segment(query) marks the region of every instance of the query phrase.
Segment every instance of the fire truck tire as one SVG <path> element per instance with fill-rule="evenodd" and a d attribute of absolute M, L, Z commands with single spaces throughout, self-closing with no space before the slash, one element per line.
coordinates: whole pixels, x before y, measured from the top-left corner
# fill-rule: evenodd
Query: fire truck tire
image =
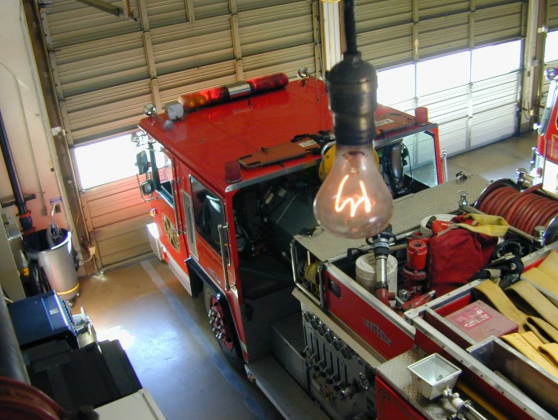
<path fill-rule="evenodd" d="M 222 352 L 231 365 L 241 371 L 244 367 L 244 361 L 238 338 L 232 317 L 229 310 L 220 304 L 219 300 L 213 291 L 208 285 L 204 283 L 204 300 L 205 306 L 210 322 L 210 326 L 217 342 Z"/>

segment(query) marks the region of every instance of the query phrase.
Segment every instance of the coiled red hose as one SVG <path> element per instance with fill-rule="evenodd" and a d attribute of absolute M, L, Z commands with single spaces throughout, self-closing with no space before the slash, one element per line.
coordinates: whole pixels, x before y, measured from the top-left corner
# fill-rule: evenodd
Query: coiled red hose
<path fill-rule="evenodd" d="M 548 226 L 552 219 L 558 215 L 558 202 L 535 192 L 541 188 L 540 184 L 520 192 L 513 188 L 507 186 L 503 186 L 494 190 L 487 195 L 478 206 L 479 210 L 487 214 L 502 216 L 510 225 L 520 230 L 529 234 L 534 235 L 536 226 Z"/>

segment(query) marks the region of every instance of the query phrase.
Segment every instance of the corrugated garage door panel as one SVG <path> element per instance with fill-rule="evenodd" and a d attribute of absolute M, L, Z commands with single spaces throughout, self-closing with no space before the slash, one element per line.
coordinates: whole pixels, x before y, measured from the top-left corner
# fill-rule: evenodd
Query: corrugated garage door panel
<path fill-rule="evenodd" d="M 229 5 L 228 0 L 194 0 L 194 6 L 195 18 L 196 20 L 205 19 L 213 17 L 226 15 L 229 14 Z"/>
<path fill-rule="evenodd" d="M 469 11 L 470 5 L 470 0 L 420 0 L 418 3 L 420 20 L 427 19 L 451 15 Z"/>
<path fill-rule="evenodd" d="M 285 72 L 291 80 L 296 77 L 298 69 L 302 67 L 307 67 L 310 73 L 315 73 L 316 69 L 315 67 L 314 44 L 309 44 L 280 50 L 267 53 L 250 56 L 243 59 L 245 77 L 248 78 L 263 74 L 267 74 L 279 72 Z"/>
<path fill-rule="evenodd" d="M 412 41 L 412 24 L 405 24 L 398 26 L 376 30 L 359 34 L 357 36 L 358 45 L 364 60 L 371 61 L 374 65 L 378 69 L 400 63 L 408 62 L 412 61 L 413 56 Z"/>
<path fill-rule="evenodd" d="M 136 177 L 131 177 L 126 179 L 93 188 L 81 194 L 87 221 L 93 239 L 98 249 L 98 257 L 100 261 L 100 266 L 105 267 L 151 253 L 145 226 L 152 219 L 147 215 L 151 204 L 142 202 L 138 190 Z"/>
<path fill-rule="evenodd" d="M 234 59 L 230 22 L 229 16 L 225 16 L 154 29 L 150 32 L 153 45 L 153 51 L 158 75 L 162 75 Z"/>
<path fill-rule="evenodd" d="M 65 104 L 75 143 L 79 143 L 114 134 L 134 128 L 142 116 L 143 105 L 152 101 L 149 81 L 145 80 L 91 92 L 66 99 Z"/>
<path fill-rule="evenodd" d="M 478 114 L 474 117 L 471 127 L 471 147 L 476 147 L 508 138 L 516 134 L 516 105 L 514 104 L 501 107 Z"/>
<path fill-rule="evenodd" d="M 300 45 L 313 43 L 313 26 L 311 8 L 311 3 L 303 1 L 295 3 L 244 12 L 238 14 L 238 23 L 243 57 L 258 54 L 272 50 L 283 49 Z"/>
<path fill-rule="evenodd" d="M 522 23 L 523 2 L 519 1 L 506 5 L 481 9 L 479 4 L 475 16 L 475 45 L 478 46 L 521 37 L 523 21 Z"/>
<path fill-rule="evenodd" d="M 357 1 L 356 11 L 357 41 L 364 59 L 370 61 L 378 68 L 387 67 L 406 62 L 412 61 L 413 56 L 412 23 L 412 0 L 390 0 L 386 1 L 368 0 Z"/>
<path fill-rule="evenodd" d="M 429 112 L 429 118 L 439 124 L 442 124 L 463 118 L 468 116 L 468 109 L 466 99 L 468 95 L 468 86 L 466 85 L 424 96 L 419 98 L 418 105 L 427 107 Z"/>
<path fill-rule="evenodd" d="M 450 15 L 424 20 L 420 20 L 419 27 L 419 57 L 425 58 L 443 53 L 450 53 L 456 51 L 467 49 L 469 44 L 469 13 L 459 13 L 461 14 Z"/>
<path fill-rule="evenodd" d="M 302 0 L 268 0 L 264 1 L 258 0 L 236 0 L 237 7 L 237 11 L 240 12 L 256 9 L 266 8 L 274 6 L 292 3 L 298 3 Z"/>
<path fill-rule="evenodd" d="M 521 77 L 520 72 L 513 72 L 474 83 L 472 91 L 472 107 L 473 115 L 470 133 L 470 143 L 471 147 L 476 147 L 512 136 L 516 131 L 516 125 L 518 105 L 518 89 L 520 85 Z"/>
<path fill-rule="evenodd" d="M 148 77 L 147 65 L 144 52 L 142 34 L 134 33 L 84 43 L 71 46 L 61 47 L 54 52 L 64 97 L 71 96 L 91 91 L 123 84 L 143 79 Z"/>
<path fill-rule="evenodd" d="M 214 86 L 226 84 L 236 81 L 235 61 L 229 61 L 201 67 L 167 75 L 161 76 L 158 80 L 161 98 L 163 103 L 177 100 L 177 97 L 182 94 L 204 89 Z"/>
<path fill-rule="evenodd" d="M 140 26 L 139 22 L 129 19 L 125 20 L 111 15 L 102 11 L 78 2 L 74 0 L 53 0 L 46 9 L 50 39 L 47 40 L 53 48 L 120 35 L 128 33 L 135 32 L 140 30 Z M 106 0 L 115 5 L 121 6 L 121 0 Z M 131 5 L 132 9 L 136 9 L 136 0 L 131 0 Z"/>
<path fill-rule="evenodd" d="M 386 0 L 382 1 L 374 0 L 362 0 L 357 2 L 356 7 L 356 15 L 357 33 L 361 33 L 378 29 L 412 22 L 412 0 Z"/>
<path fill-rule="evenodd" d="M 548 15 L 548 24 L 549 30 L 551 30 L 558 29 L 558 0 L 549 0 Z"/>
<path fill-rule="evenodd" d="M 141 229 L 123 234 L 105 241 L 97 241 L 98 251 L 102 260 L 103 269 L 119 263 L 127 262 L 131 258 L 137 259 L 148 255 L 152 252 L 148 240 L 148 233 L 145 224 L 149 223 L 149 218 L 142 217 L 143 227 Z"/>
<path fill-rule="evenodd" d="M 466 147 L 467 137 L 468 113 L 467 98 L 469 94 L 469 87 L 466 85 L 435 93 L 421 97 L 418 101 L 418 106 L 426 106 L 429 111 L 429 118 L 439 124 L 440 142 L 441 150 L 445 150 L 450 155 L 460 152 Z"/>
<path fill-rule="evenodd" d="M 186 0 L 147 0 L 147 12 L 149 21 L 151 28 L 155 28 L 175 24 L 187 22 Z"/>
<path fill-rule="evenodd" d="M 468 124 L 469 118 L 463 118 L 439 126 L 440 149 L 447 152 L 451 156 L 461 152 L 467 148 Z"/>
<path fill-rule="evenodd" d="M 515 72 L 473 83 L 472 96 L 473 115 L 486 111 L 499 107 L 517 103 L 518 99 L 518 94 L 517 90 L 520 77 L 520 72 Z"/>

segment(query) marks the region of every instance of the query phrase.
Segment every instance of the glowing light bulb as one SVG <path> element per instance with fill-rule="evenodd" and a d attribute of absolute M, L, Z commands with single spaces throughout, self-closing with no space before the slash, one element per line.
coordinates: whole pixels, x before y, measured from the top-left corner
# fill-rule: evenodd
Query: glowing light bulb
<path fill-rule="evenodd" d="M 372 144 L 356 146 L 337 143 L 334 162 L 330 172 L 323 183 L 314 201 L 314 213 L 319 223 L 331 234 L 347 238 L 361 238 L 373 236 L 384 230 L 390 222 L 393 212 L 393 204 L 392 197 L 376 166 Z"/>

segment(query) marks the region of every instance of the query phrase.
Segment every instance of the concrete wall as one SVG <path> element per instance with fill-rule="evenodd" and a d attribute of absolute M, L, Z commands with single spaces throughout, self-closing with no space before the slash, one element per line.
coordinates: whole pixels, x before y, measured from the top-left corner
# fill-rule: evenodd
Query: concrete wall
<path fill-rule="evenodd" d="M 37 199 L 28 202 L 36 229 L 42 229 L 48 226 L 52 200 L 61 196 L 48 141 L 52 141 L 48 120 L 31 47 L 24 13 L 20 0 L 1 0 L 0 11 L 0 107 L 24 194 L 37 194 Z M 12 199 L 13 195 L 3 159 L 0 162 L 0 200 L 4 202 Z M 68 228 L 63 207 L 62 212 L 56 215 L 55 220 L 60 227 Z M 16 214 L 17 210 L 14 205 L 5 211 Z"/>

